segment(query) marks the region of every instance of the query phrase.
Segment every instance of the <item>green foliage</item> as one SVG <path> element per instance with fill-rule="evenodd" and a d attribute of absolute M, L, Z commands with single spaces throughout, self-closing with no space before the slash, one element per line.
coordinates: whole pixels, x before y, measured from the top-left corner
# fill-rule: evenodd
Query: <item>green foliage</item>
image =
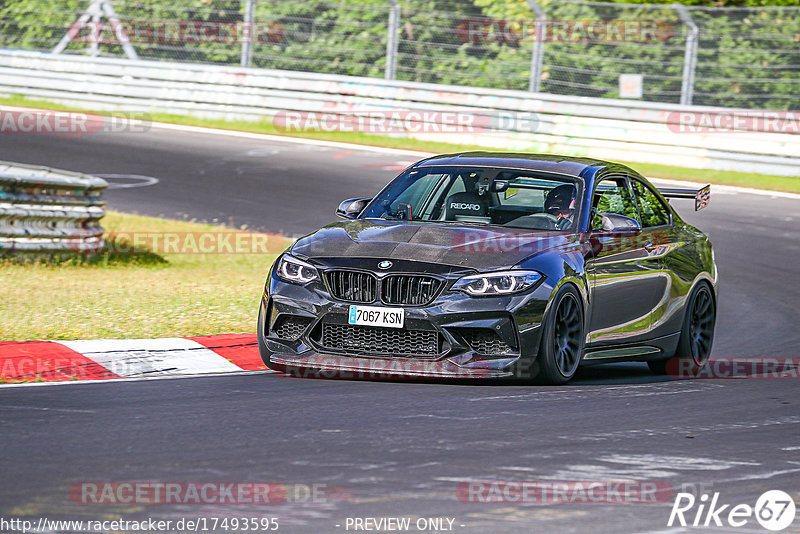
<path fill-rule="evenodd" d="M 345 0 L 337 2 L 322 2 L 307 0 L 288 2 L 277 0 L 259 0 L 256 5 L 256 20 L 261 22 L 268 21 L 276 29 L 275 42 L 260 42 L 255 45 L 253 64 L 258 67 L 374 77 L 382 76 L 385 63 L 386 29 L 389 14 L 388 3 L 382 0 Z"/>
<path fill-rule="evenodd" d="M 230 63 L 239 61 L 239 49 L 236 36 L 228 36 L 226 32 L 242 20 L 241 3 L 237 0 L 172 0 L 168 3 L 151 0 L 118 0 L 112 4 L 139 56 L 145 59 L 157 59 Z M 89 0 L 7 0 L 0 9 L 0 47 L 36 50 L 52 50 L 71 27 L 77 28 L 77 20 L 90 6 Z M 80 53 L 89 49 L 91 43 L 99 41 L 100 55 L 122 56 L 123 52 L 114 33 L 115 27 L 104 17 L 97 26 L 86 26 L 67 47 L 66 53 Z M 203 34 L 191 33 L 192 29 L 208 32 Z M 204 28 L 199 25 L 208 22 L 213 23 Z M 175 21 L 179 21 L 183 26 L 178 29 Z"/>
<path fill-rule="evenodd" d="M 535 17 L 526 0 L 402 0 L 398 38 L 397 80 L 522 90 L 528 89 L 534 45 L 541 44 L 543 52 L 542 92 L 559 94 L 619 98 L 619 74 L 642 74 L 644 100 L 677 103 L 680 98 L 687 30 L 668 0 L 651 1 L 640 7 L 606 2 L 580 2 L 573 0 L 539 0 L 551 23 L 543 43 L 537 43 Z M 704 7 L 704 0 L 685 0 L 700 30 L 694 103 L 743 108 L 799 109 L 800 57 L 800 9 L 780 10 L 759 8 L 766 0 L 722 0 L 714 6 L 757 6 L 750 9 L 721 10 Z M 252 64 L 256 67 L 375 77 L 384 76 L 390 0 L 256 0 L 255 19 L 263 27 L 253 46 Z M 89 0 L 5 0 L 0 7 L 0 47 L 50 51 L 88 5 Z M 212 22 L 241 29 L 244 2 L 239 0 L 117 0 L 113 3 L 121 19 L 131 25 L 151 20 L 156 32 L 163 21 Z M 241 36 L 193 41 L 164 39 L 163 34 L 152 42 L 134 42 L 141 58 L 238 65 L 242 47 Z M 590 22 L 615 25 L 645 22 L 656 24 L 657 32 L 620 40 L 582 38 L 581 30 Z M 110 43 L 100 45 L 101 54 L 121 56 L 120 46 Z M 86 41 L 69 44 L 68 52 L 77 53 L 88 47 Z M 511 27 L 524 29 L 524 33 L 508 36 L 501 32 Z M 776 0 L 771 5 L 798 5 L 800 0 Z M 556 35 L 552 28 L 566 22 L 566 33 Z"/>

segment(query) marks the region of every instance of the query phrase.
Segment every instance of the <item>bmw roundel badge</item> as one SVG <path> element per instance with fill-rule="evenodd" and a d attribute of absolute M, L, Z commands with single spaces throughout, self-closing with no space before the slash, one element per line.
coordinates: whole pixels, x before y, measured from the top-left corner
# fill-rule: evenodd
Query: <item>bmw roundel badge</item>
<path fill-rule="evenodd" d="M 391 261 L 385 260 L 378 263 L 378 268 L 382 269 L 383 270 L 389 269 L 393 264 Z"/>

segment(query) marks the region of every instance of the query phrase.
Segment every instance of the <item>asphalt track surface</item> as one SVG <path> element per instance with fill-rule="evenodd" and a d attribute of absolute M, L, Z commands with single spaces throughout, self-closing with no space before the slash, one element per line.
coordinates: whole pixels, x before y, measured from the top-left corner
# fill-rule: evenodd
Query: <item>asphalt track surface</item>
<path fill-rule="evenodd" d="M 279 517 L 281 532 L 346 532 L 346 517 L 445 517 L 454 519 L 453 532 L 673 532 L 710 530 L 667 527 L 672 501 L 646 504 L 463 502 L 456 491 L 460 482 L 479 480 L 526 481 L 654 480 L 693 492 L 720 493 L 720 503 L 753 503 L 765 489 L 783 489 L 800 502 L 800 416 L 797 379 L 667 380 L 651 376 L 643 364 L 620 364 L 583 370 L 569 386 L 550 387 L 498 384 L 352 381 L 300 379 L 264 374 L 0 389 L 0 516 L 56 519 L 244 517 Z M 159 179 L 156 185 L 109 190 L 110 208 L 147 214 L 225 221 L 298 236 L 330 221 L 339 199 L 372 194 L 413 156 L 153 129 L 145 134 L 99 134 L 71 140 L 32 136 L 0 138 L 0 159 L 40 164 L 92 173 L 138 175 Z M 800 201 L 759 195 L 714 193 L 709 208 L 695 215 L 688 203 L 675 204 L 687 219 L 711 234 L 720 271 L 720 303 L 713 359 L 753 357 L 797 357 L 800 346 L 800 231 Z M 69 486 L 80 481 L 251 481 L 298 485 L 301 494 L 291 502 L 267 505 L 83 505 L 68 499 Z M 312 485 L 337 491 L 335 498 L 303 499 L 302 487 Z M 744 528 L 716 528 L 716 532 L 762 531 L 752 518 Z M 786 532 L 800 532 L 800 515 Z"/>

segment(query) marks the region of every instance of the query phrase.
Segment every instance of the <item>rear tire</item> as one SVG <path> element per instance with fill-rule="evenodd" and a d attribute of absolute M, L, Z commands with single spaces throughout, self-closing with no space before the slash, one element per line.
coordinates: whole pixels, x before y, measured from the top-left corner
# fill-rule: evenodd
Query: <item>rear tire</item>
<path fill-rule="evenodd" d="M 570 284 L 565 284 L 559 291 L 553 300 L 550 311 L 543 325 L 539 354 L 537 360 L 539 371 L 536 377 L 537 381 L 545 384 L 558 385 L 568 382 L 575 374 L 582 358 L 584 346 L 584 312 L 579 292 Z"/>
<path fill-rule="evenodd" d="M 693 376 L 707 365 L 712 348 L 716 316 L 716 305 L 710 286 L 703 281 L 695 287 L 690 296 L 685 315 L 678 346 L 673 358 L 651 361 L 646 362 L 653 373 L 661 375 L 670 374 Z"/>

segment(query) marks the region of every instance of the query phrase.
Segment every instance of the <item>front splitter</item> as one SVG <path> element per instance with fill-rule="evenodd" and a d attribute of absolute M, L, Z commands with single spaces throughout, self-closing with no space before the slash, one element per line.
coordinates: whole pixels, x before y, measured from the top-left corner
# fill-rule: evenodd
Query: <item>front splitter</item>
<path fill-rule="evenodd" d="M 363 358 L 347 356 L 315 354 L 298 358 L 280 354 L 273 354 L 270 358 L 271 367 L 290 376 L 324 378 L 357 379 L 443 378 L 484 379 L 512 377 L 512 371 L 485 368 L 463 367 L 446 360 L 433 361 L 410 358 Z"/>

